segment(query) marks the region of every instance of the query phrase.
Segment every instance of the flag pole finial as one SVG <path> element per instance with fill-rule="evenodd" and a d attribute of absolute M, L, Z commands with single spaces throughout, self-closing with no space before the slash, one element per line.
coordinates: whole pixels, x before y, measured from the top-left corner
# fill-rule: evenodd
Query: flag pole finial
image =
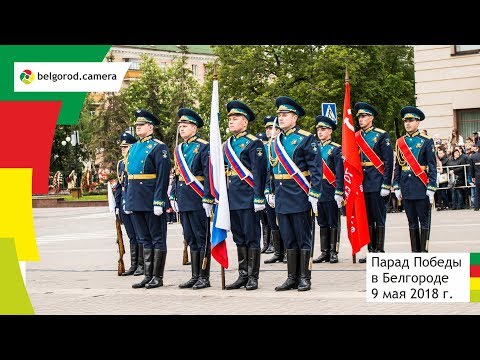
<path fill-rule="evenodd" d="M 345 81 L 345 82 L 349 82 L 348 67 L 348 65 L 346 65 Z"/>
<path fill-rule="evenodd" d="M 215 61 L 214 66 L 214 71 L 213 78 L 214 80 L 218 80 L 217 71 L 217 64 Z"/>

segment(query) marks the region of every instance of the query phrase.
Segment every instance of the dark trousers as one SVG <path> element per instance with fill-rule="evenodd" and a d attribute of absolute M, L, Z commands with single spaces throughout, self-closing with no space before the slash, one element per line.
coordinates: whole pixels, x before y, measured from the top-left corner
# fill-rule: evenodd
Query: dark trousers
<path fill-rule="evenodd" d="M 206 234 L 207 226 L 207 218 L 204 210 L 189 211 L 185 211 L 179 212 L 183 229 L 183 234 L 185 239 L 190 247 L 190 251 L 205 251 Z"/>
<path fill-rule="evenodd" d="M 479 209 L 479 204 L 480 204 L 479 200 L 480 194 L 480 183 L 478 180 L 475 185 L 476 185 L 476 187 L 475 202 L 474 207 L 475 209 Z"/>
<path fill-rule="evenodd" d="M 297 250 L 302 249 L 311 249 L 312 235 L 312 218 L 310 210 L 305 212 L 286 214 L 281 214 L 277 213 L 278 222 L 281 238 L 282 238 L 286 249 L 293 249 Z"/>
<path fill-rule="evenodd" d="M 260 237 L 261 233 L 260 218 L 260 212 L 255 213 L 254 208 L 249 209 L 233 210 L 230 211 L 231 230 L 234 242 L 239 247 L 245 247 L 254 249 L 256 248 L 260 249 Z"/>
<path fill-rule="evenodd" d="M 420 224 L 420 228 L 425 229 L 429 228 L 428 217 L 430 209 L 430 204 L 429 199 L 427 196 L 425 199 L 413 200 L 408 200 L 404 199 L 402 200 L 404 208 L 406 213 L 409 226 L 410 229 L 418 229 Z"/>
<path fill-rule="evenodd" d="M 167 233 L 166 213 L 164 212 L 161 216 L 157 216 L 152 212 L 134 211 L 131 215 L 133 223 L 137 232 L 138 240 L 146 249 L 159 249 L 163 251 L 167 251 L 166 239 Z"/>
<path fill-rule="evenodd" d="M 449 206 L 448 197 L 448 189 L 446 188 L 438 188 L 435 194 L 437 198 L 437 207 L 441 208 L 445 208 Z"/>
<path fill-rule="evenodd" d="M 384 227 L 386 220 L 386 206 L 384 198 L 380 197 L 380 192 L 371 192 L 363 194 L 365 199 L 367 214 L 368 226 L 377 226 Z"/>
<path fill-rule="evenodd" d="M 120 211 L 120 218 L 122 222 L 123 223 L 128 237 L 131 245 L 136 245 L 138 242 L 135 229 L 131 218 L 131 215 L 125 214 L 121 208 Z"/>
<path fill-rule="evenodd" d="M 318 202 L 318 215 L 317 219 L 318 225 L 322 228 L 338 228 L 338 223 L 340 210 L 337 205 L 336 201 L 332 200 L 334 201 Z"/>
<path fill-rule="evenodd" d="M 277 219 L 275 211 L 275 209 L 269 206 L 267 202 L 266 206 L 266 210 L 268 221 L 268 223 L 271 228 L 271 230 L 279 230 L 278 224 L 277 223 Z"/>

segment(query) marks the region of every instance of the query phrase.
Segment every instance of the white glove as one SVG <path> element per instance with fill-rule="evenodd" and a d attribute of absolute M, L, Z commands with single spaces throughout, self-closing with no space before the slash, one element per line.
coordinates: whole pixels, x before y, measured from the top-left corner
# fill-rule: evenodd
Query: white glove
<path fill-rule="evenodd" d="M 119 215 L 119 208 L 115 208 L 115 213 L 118 217 Z"/>
<path fill-rule="evenodd" d="M 154 214 L 157 216 L 161 216 L 163 213 L 163 207 L 159 206 L 154 206 Z"/>
<path fill-rule="evenodd" d="M 390 194 L 390 190 L 388 189 L 386 189 L 382 188 L 380 194 L 383 197 L 385 197 L 389 195 Z"/>
<path fill-rule="evenodd" d="M 275 195 L 273 194 L 267 194 L 266 197 L 266 199 L 270 207 L 275 208 Z"/>
<path fill-rule="evenodd" d="M 312 208 L 314 213 L 317 213 L 318 211 L 318 198 L 312 197 L 314 196 L 309 196 L 308 199 L 311 204 Z"/>
<path fill-rule="evenodd" d="M 125 206 L 124 204 L 123 209 L 124 213 L 127 215 L 133 214 L 132 213 L 132 211 L 129 211 L 125 210 Z"/>
<path fill-rule="evenodd" d="M 213 204 L 206 203 L 202 203 L 202 205 L 205 211 L 206 215 L 208 218 L 211 217 L 211 213 L 213 208 Z"/>
<path fill-rule="evenodd" d="M 177 201 L 173 200 L 170 200 L 170 203 L 173 210 L 174 211 L 177 213 L 179 212 L 178 205 Z"/>
<path fill-rule="evenodd" d="M 338 208 L 342 208 L 343 197 L 340 195 L 335 195 L 334 198 L 337 203 Z"/>
<path fill-rule="evenodd" d="M 402 199 L 402 194 L 400 189 L 396 189 L 398 190 L 394 190 L 395 195 L 399 201 L 400 200 Z"/>
<path fill-rule="evenodd" d="M 426 193 L 426 194 L 429 198 L 430 204 L 433 204 L 434 200 L 434 196 L 435 192 L 431 190 L 427 190 Z"/>
<path fill-rule="evenodd" d="M 264 210 L 266 208 L 265 204 L 260 204 L 254 203 L 254 211 L 256 212 Z"/>

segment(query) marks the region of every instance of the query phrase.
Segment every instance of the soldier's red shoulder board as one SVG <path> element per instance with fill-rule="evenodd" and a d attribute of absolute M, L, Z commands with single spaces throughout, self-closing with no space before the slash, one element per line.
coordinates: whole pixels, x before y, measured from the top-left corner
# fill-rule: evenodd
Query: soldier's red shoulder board
<path fill-rule="evenodd" d="M 308 136 L 313 135 L 311 133 L 302 129 L 301 129 L 297 132 L 300 134 L 306 136 Z"/>

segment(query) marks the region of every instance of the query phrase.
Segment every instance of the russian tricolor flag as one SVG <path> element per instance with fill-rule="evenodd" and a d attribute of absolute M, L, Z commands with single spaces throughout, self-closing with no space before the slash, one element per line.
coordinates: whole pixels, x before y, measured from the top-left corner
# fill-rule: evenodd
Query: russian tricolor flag
<path fill-rule="evenodd" d="M 214 212 L 213 225 L 211 235 L 211 253 L 214 259 L 224 268 L 228 268 L 228 256 L 226 244 L 227 231 L 230 231 L 230 217 L 228 197 L 226 185 L 223 151 L 219 125 L 219 108 L 218 81 L 214 77 L 213 84 L 210 123 L 210 186 L 212 195 L 216 200 L 216 204 Z"/>

